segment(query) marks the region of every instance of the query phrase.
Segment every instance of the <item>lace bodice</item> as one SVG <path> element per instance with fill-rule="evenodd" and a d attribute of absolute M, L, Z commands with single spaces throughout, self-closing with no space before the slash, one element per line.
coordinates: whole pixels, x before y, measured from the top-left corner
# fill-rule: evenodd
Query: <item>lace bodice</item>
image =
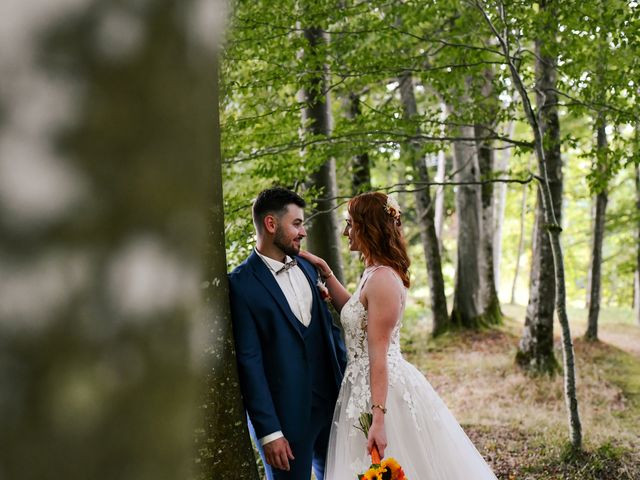
<path fill-rule="evenodd" d="M 343 382 L 351 383 L 352 393 L 347 404 L 347 414 L 350 419 L 357 419 L 361 412 L 369 411 L 370 395 L 369 361 L 367 335 L 368 313 L 360 300 L 361 290 L 373 273 L 380 268 L 390 268 L 382 266 L 373 266 L 366 268 L 356 290 L 341 311 L 341 321 L 344 331 L 348 360 Z M 404 361 L 401 355 L 400 346 L 400 335 L 401 321 L 406 295 L 406 289 L 396 273 L 395 277 L 402 287 L 402 308 L 399 317 L 391 335 L 387 358 L 389 384 L 393 385 L 399 381 L 403 383 L 404 377 L 397 375 L 397 363 Z M 406 401 L 410 403 L 410 398 Z"/>

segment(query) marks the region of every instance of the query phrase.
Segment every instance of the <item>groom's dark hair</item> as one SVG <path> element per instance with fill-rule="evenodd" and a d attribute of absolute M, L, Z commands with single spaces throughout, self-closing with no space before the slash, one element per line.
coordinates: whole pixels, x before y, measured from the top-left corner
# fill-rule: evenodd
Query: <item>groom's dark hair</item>
<path fill-rule="evenodd" d="M 258 195 L 253 205 L 252 213 L 254 225 L 260 233 L 263 229 L 263 220 L 269 214 L 274 214 L 279 217 L 286 213 L 288 205 L 294 204 L 301 208 L 305 208 L 306 204 L 305 200 L 296 193 L 290 190 L 280 187 L 274 187 L 262 191 Z"/>

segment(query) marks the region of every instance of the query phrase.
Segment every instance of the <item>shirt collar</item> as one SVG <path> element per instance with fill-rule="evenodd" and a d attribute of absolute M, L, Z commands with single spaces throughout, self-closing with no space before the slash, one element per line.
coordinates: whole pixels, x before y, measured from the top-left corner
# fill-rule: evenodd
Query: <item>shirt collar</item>
<path fill-rule="evenodd" d="M 261 254 L 256 248 L 255 251 L 257 254 L 263 261 L 272 272 L 278 272 L 286 263 L 291 261 L 292 259 L 290 256 L 286 255 L 284 263 Z"/>

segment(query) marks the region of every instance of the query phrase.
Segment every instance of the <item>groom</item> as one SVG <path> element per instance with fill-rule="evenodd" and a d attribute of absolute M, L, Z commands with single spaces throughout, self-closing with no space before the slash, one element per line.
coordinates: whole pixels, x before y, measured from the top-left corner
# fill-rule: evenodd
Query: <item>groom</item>
<path fill-rule="evenodd" d="M 324 466 L 333 412 L 346 361 L 344 345 L 316 285 L 319 276 L 313 266 L 298 256 L 301 241 L 307 235 L 303 224 L 305 201 L 294 192 L 281 188 L 271 188 L 260 193 L 253 206 L 253 221 L 257 236 L 257 245 L 252 254 L 229 275 L 233 328 L 243 401 L 256 437 L 268 479 L 309 480 L 312 466 L 319 480 L 324 479 Z"/>

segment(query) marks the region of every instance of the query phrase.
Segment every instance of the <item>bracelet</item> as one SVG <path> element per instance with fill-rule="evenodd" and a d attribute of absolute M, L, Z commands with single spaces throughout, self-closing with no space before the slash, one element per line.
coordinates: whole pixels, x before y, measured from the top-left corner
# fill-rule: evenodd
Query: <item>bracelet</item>
<path fill-rule="evenodd" d="M 322 271 L 320 275 L 325 282 L 327 280 L 335 274 L 331 271 L 333 270 L 328 270 L 330 271 L 326 274 L 323 272 Z"/>
<path fill-rule="evenodd" d="M 373 409 L 378 408 L 385 414 L 387 413 L 387 409 L 381 404 L 376 404 L 372 405 L 371 409 L 373 412 Z"/>

